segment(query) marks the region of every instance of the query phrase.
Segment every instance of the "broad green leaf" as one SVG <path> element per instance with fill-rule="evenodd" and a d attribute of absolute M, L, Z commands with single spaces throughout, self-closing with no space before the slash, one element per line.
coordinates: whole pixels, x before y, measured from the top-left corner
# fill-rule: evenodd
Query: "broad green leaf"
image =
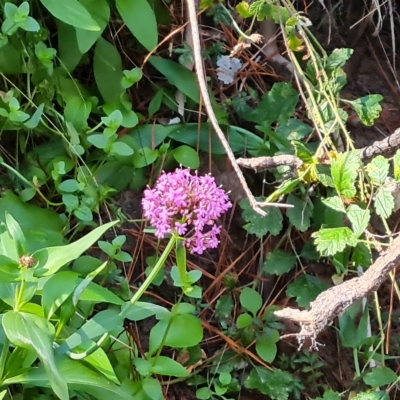
<path fill-rule="evenodd" d="M 357 205 L 351 204 L 347 210 L 347 216 L 351 222 L 354 234 L 358 238 L 363 234 L 369 223 L 370 217 L 370 211 L 367 209 L 366 211 Z"/>
<path fill-rule="evenodd" d="M 5 222 L 5 211 L 11 214 L 21 227 L 27 242 L 27 249 L 28 253 L 32 253 L 36 250 L 43 247 L 58 245 L 64 242 L 61 232 L 63 228 L 63 223 L 59 216 L 54 212 L 46 209 L 40 208 L 32 204 L 24 203 L 15 195 L 10 191 L 5 191 L 0 201 L 0 220 Z M 18 259 L 17 251 L 13 249 L 13 242 L 9 236 L 9 240 L 2 236 L 0 227 L 0 253 L 16 260 Z"/>
<path fill-rule="evenodd" d="M 279 339 L 279 333 L 276 338 L 269 337 L 265 335 L 264 335 L 259 339 L 257 339 L 255 347 L 257 353 L 264 361 L 269 363 L 273 362 L 277 354 L 277 348 L 276 343 Z"/>
<path fill-rule="evenodd" d="M 85 7 L 77 0 L 40 0 L 44 7 L 55 17 L 65 23 L 73 26 L 79 28 L 89 31 L 99 31 L 100 27 L 92 17 Z"/>
<path fill-rule="evenodd" d="M 278 126 L 275 133 L 281 137 L 285 137 L 289 141 L 299 141 L 309 135 L 312 131 L 311 126 L 295 118 L 291 118 L 286 121 Z"/>
<path fill-rule="evenodd" d="M 240 302 L 243 308 L 244 308 L 252 313 L 255 318 L 262 305 L 262 300 L 261 296 L 257 291 L 253 289 L 248 287 L 244 287 L 241 291 L 240 296 Z"/>
<path fill-rule="evenodd" d="M 295 207 L 286 209 L 286 214 L 288 217 L 290 222 L 295 228 L 301 232 L 305 232 L 309 229 L 313 212 L 312 206 L 306 200 L 300 199 L 296 196 L 289 194 L 287 200 L 287 204 L 291 204 Z"/>
<path fill-rule="evenodd" d="M 328 285 L 316 277 L 308 274 L 304 274 L 299 276 L 296 280 L 289 284 L 285 293 L 288 297 L 292 298 L 296 298 L 297 304 L 301 307 L 308 308 L 310 303 L 322 292 L 327 289 L 328 289 Z"/>
<path fill-rule="evenodd" d="M 164 356 L 158 356 L 153 358 L 148 359 L 151 365 L 151 369 L 152 373 L 159 375 L 163 375 L 179 377 L 188 377 L 188 372 L 181 364 L 174 360 L 168 357 Z"/>
<path fill-rule="evenodd" d="M 175 348 L 182 348 L 195 346 L 200 343 L 203 338 L 203 332 L 201 322 L 199 319 L 192 315 L 188 314 L 179 314 L 161 320 L 153 327 L 150 333 L 149 353 L 152 354 L 158 349 L 161 344 Z"/>
<path fill-rule="evenodd" d="M 299 96 L 299 92 L 293 88 L 291 84 L 286 82 L 279 83 L 275 83 L 269 91 L 265 93 L 260 103 L 252 115 L 249 115 L 249 120 L 261 124 L 269 125 L 274 122 L 285 123 L 294 115 L 295 108 L 298 102 Z"/>
<path fill-rule="evenodd" d="M 254 367 L 245 381 L 244 386 L 249 389 L 254 389 L 274 400 L 288 400 L 291 390 L 293 379 L 292 375 L 288 372 L 280 370 L 275 368 L 272 370 L 262 367 Z"/>
<path fill-rule="evenodd" d="M 27 242 L 23 232 L 20 226 L 13 216 L 6 211 L 5 216 L 7 229 L 11 237 L 15 242 L 18 250 L 18 255 L 21 257 L 27 254 L 28 253 L 27 246 Z"/>
<path fill-rule="evenodd" d="M 314 400 L 341 400 L 341 397 L 339 393 L 331 390 L 325 390 L 323 396 L 324 397 L 318 397 Z M 354 400 L 354 398 L 352 399 Z"/>
<path fill-rule="evenodd" d="M 341 67 L 346 63 L 351 56 L 353 54 L 354 50 L 349 48 L 343 48 L 341 49 L 334 49 L 330 55 L 328 57 L 326 62 L 325 69 L 330 71 Z"/>
<path fill-rule="evenodd" d="M 137 0 L 133 1 L 129 0 L 116 0 L 116 7 L 122 19 L 128 28 L 136 38 L 146 49 L 150 51 L 155 49 L 158 43 L 158 37 L 157 24 L 154 12 L 147 0 Z"/>
<path fill-rule="evenodd" d="M 110 17 L 110 8 L 108 4 L 107 0 L 80 0 L 81 3 L 91 15 L 98 25 L 100 30 L 94 31 L 90 31 L 77 28 L 76 31 L 76 35 L 79 51 L 83 54 L 87 52 L 97 40 L 100 37 L 108 22 Z"/>
<path fill-rule="evenodd" d="M 269 232 L 273 235 L 279 234 L 283 226 L 283 218 L 281 213 L 278 208 L 270 207 L 266 209 L 267 213 L 267 216 L 262 216 L 253 210 L 249 203 L 250 202 L 246 199 L 240 201 L 240 206 L 243 210 L 242 215 L 243 219 L 248 223 L 242 227 L 247 230 L 249 234 L 254 234 L 260 238 L 265 235 Z M 257 198 L 257 200 L 262 202 L 265 199 Z"/>
<path fill-rule="evenodd" d="M 380 155 L 376 157 L 367 165 L 367 172 L 373 183 L 380 185 L 384 185 L 389 172 L 389 161 L 384 157 Z"/>
<path fill-rule="evenodd" d="M 346 211 L 343 201 L 339 196 L 333 196 L 322 200 L 324 204 L 336 211 L 343 213 L 347 212 Z"/>
<path fill-rule="evenodd" d="M 173 150 L 172 153 L 173 156 L 178 163 L 183 165 L 184 167 L 194 169 L 192 170 L 197 170 L 200 164 L 200 160 L 198 155 L 196 151 L 191 147 L 184 145 L 182 145 Z"/>
<path fill-rule="evenodd" d="M 127 307 L 131 308 L 125 316 L 128 319 L 134 321 L 139 321 L 155 315 L 158 320 L 163 316 L 170 314 L 170 312 L 165 308 L 156 304 L 138 301 L 133 306 L 128 301 L 122 308 L 122 312 L 126 306 Z"/>
<path fill-rule="evenodd" d="M 163 392 L 159 380 L 152 377 L 146 377 L 148 378 L 142 380 L 142 384 L 143 390 L 148 396 L 149 399 L 154 400 L 160 400 L 164 399 Z M 142 399 L 142 395 L 140 398 Z"/>
<path fill-rule="evenodd" d="M 244 328 L 251 325 L 253 322 L 253 318 L 250 314 L 246 313 L 244 313 L 239 315 L 236 321 L 236 326 L 239 328 Z"/>
<path fill-rule="evenodd" d="M 347 227 L 340 227 L 336 228 L 332 228 L 322 229 L 312 234 L 312 237 L 315 238 L 315 243 L 319 252 L 323 256 L 330 256 L 342 251 L 346 248 L 347 245 L 353 247 L 357 245 L 358 241 L 354 233 Z"/>
<path fill-rule="evenodd" d="M 20 281 L 19 280 L 21 279 L 20 275 L 21 275 L 19 267 L 19 263 L 8 257 L 0 254 L 0 272 L 1 282 L 7 283 Z"/>
<path fill-rule="evenodd" d="M 121 84 L 121 79 L 124 77 L 121 57 L 116 47 L 101 37 L 100 36 L 95 47 L 94 60 L 94 75 L 97 87 L 106 103 L 118 100 L 123 91 Z"/>
<path fill-rule="evenodd" d="M 213 394 L 213 393 L 210 388 L 206 387 L 202 387 L 202 388 L 196 390 L 196 399 L 203 400 L 207 400 L 211 398 Z"/>
<path fill-rule="evenodd" d="M 48 247 L 37 251 L 31 256 L 38 262 L 34 268 L 34 276 L 46 276 L 51 275 L 58 271 L 62 267 L 77 258 L 92 245 L 110 228 L 115 225 L 118 221 L 114 221 L 98 227 L 77 241 L 64 246 Z"/>
<path fill-rule="evenodd" d="M 374 201 L 374 206 L 377 214 L 382 217 L 386 219 L 391 215 L 395 205 L 393 196 L 388 190 L 383 187 L 380 187 L 377 191 Z"/>
<path fill-rule="evenodd" d="M 75 348 L 91 340 L 95 341 L 104 334 L 118 329 L 119 328 L 123 329 L 123 320 L 119 315 L 118 311 L 113 309 L 107 309 L 97 313 L 76 331 L 67 338 L 57 350 L 57 354 L 62 354 L 69 350 L 71 351 Z"/>
<path fill-rule="evenodd" d="M 85 358 L 85 362 L 89 364 L 98 371 L 106 377 L 107 379 L 116 384 L 119 385 L 120 383 L 118 379 L 115 374 L 114 370 L 106 353 L 102 348 L 98 348 L 97 350 Z M 88 343 L 88 347 L 90 346 Z"/>
<path fill-rule="evenodd" d="M 263 271 L 267 274 L 271 274 L 282 275 L 288 272 L 295 266 L 296 262 L 296 256 L 279 249 L 268 253 L 263 265 Z"/>
<path fill-rule="evenodd" d="M 334 184 L 336 189 L 340 196 L 343 196 L 350 199 L 354 198 L 356 194 L 355 181 L 358 174 L 358 170 L 360 166 L 360 157 L 358 151 L 350 151 L 352 152 L 339 153 L 335 159 L 333 159 L 331 167 L 331 173 Z"/>
<path fill-rule="evenodd" d="M 44 319 L 32 314 L 28 314 L 24 312 L 9 311 L 3 315 L 2 323 L 4 330 L 10 342 L 17 346 L 30 350 L 34 350 L 43 364 L 45 370 L 47 374 L 47 378 L 50 383 L 52 388 L 59 398 L 63 400 L 68 400 L 69 398 L 67 383 L 56 366 L 53 352 L 54 328 L 51 324 Z"/>
<path fill-rule="evenodd" d="M 367 126 L 372 126 L 377 118 L 379 118 L 380 114 L 382 110 L 380 103 L 383 99 L 383 96 L 379 94 L 371 94 L 373 95 L 368 95 L 355 100 L 350 102 L 363 124 Z"/>
<path fill-rule="evenodd" d="M 376 387 L 385 386 L 395 382 L 399 379 L 397 375 L 392 369 L 384 366 L 376 366 L 369 372 L 365 375 L 363 379 L 366 384 L 372 387 Z"/>
<path fill-rule="evenodd" d="M 178 89 L 184 94 L 193 100 L 194 102 L 199 103 L 200 98 L 200 94 L 197 81 L 196 75 L 183 66 L 173 61 L 161 57 L 155 56 L 151 56 L 149 61 L 157 70 L 165 76 L 170 84 L 174 86 Z"/>
<path fill-rule="evenodd" d="M 104 375 L 86 366 L 80 362 L 72 360 L 66 357 L 57 357 L 56 362 L 58 369 L 67 383 L 69 388 L 72 390 L 85 392 L 97 399 L 111 398 L 114 400 L 134 400 L 136 397 L 125 392 L 117 385 L 105 378 Z M 2 383 L 5 385 L 18 384 L 30 386 L 45 387 L 49 387 L 49 380 L 42 366 L 39 366 L 19 375 L 7 379 Z"/>
<path fill-rule="evenodd" d="M 39 124 L 41 120 L 43 112 L 44 107 L 44 103 L 43 103 L 39 105 L 30 119 L 23 124 L 29 129 L 32 129 L 36 128 Z"/>
<path fill-rule="evenodd" d="M 71 271 L 61 271 L 56 274 L 52 275 L 46 282 L 43 287 L 42 292 L 42 305 L 45 317 L 49 320 L 56 311 L 67 299 L 73 292 L 78 285 L 80 280 L 79 275 Z"/>
<path fill-rule="evenodd" d="M 127 143 L 119 142 L 114 142 L 111 146 L 110 153 L 114 155 L 129 156 L 130 156 L 134 153 L 133 149 L 126 144 Z"/>

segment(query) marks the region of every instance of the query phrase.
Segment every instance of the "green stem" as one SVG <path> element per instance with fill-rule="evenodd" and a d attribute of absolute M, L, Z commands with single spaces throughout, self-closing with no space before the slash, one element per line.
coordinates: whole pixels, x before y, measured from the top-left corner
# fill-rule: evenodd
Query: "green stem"
<path fill-rule="evenodd" d="M 357 348 L 353 348 L 353 355 L 354 363 L 355 367 L 356 377 L 360 377 L 361 376 L 359 364 L 358 357 L 358 353 Z"/>
<path fill-rule="evenodd" d="M 16 300 L 15 311 L 17 311 L 18 312 L 22 306 L 22 302 L 23 296 L 26 286 L 26 281 L 24 280 L 22 280 L 18 291 Z"/>
<path fill-rule="evenodd" d="M 7 169 L 12 172 L 25 183 L 36 191 L 39 195 L 46 203 L 48 205 L 55 206 L 55 207 L 63 205 L 63 203 L 54 203 L 48 200 L 34 184 L 29 181 L 22 175 L 16 170 L 14 168 L 3 162 L 0 162 L 0 165 L 4 166 Z"/>
<path fill-rule="evenodd" d="M 140 298 L 148 288 L 153 281 L 156 277 L 164 264 L 168 256 L 174 247 L 178 236 L 172 235 L 164 251 L 161 255 L 159 259 L 149 275 L 144 282 L 138 289 L 130 301 L 120 313 L 119 315 L 124 319 L 132 307 Z"/>

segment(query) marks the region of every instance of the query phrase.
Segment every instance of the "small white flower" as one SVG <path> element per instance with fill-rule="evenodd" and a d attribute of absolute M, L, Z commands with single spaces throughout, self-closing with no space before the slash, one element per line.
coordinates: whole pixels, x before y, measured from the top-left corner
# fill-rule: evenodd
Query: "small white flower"
<path fill-rule="evenodd" d="M 243 63 L 238 58 L 226 56 L 219 56 L 216 63 L 219 68 L 217 71 L 217 78 L 225 84 L 229 84 L 233 82 L 235 78 L 237 71 L 241 69 Z"/>

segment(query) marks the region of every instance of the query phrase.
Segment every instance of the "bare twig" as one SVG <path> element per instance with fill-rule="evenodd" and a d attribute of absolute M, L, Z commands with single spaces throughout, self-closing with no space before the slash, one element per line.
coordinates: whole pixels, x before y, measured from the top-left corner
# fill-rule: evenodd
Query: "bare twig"
<path fill-rule="evenodd" d="M 256 200 L 248 187 L 242 172 L 236 162 L 235 157 L 224 134 L 219 125 L 213 109 L 211 103 L 205 78 L 202 55 L 197 18 L 196 1 L 194 0 L 187 0 L 188 13 L 193 37 L 193 50 L 196 70 L 201 96 L 203 100 L 206 111 L 213 127 L 227 155 L 253 209 L 261 215 L 266 215 L 266 212 L 259 207 L 262 206 L 292 207 L 290 205 L 275 203 L 270 203 L 264 202 L 260 203 Z"/>
<path fill-rule="evenodd" d="M 300 346 L 301 347 L 307 338 L 311 340 L 311 346 L 316 349 L 318 344 L 316 341 L 317 335 L 352 304 L 357 300 L 368 295 L 372 292 L 377 290 L 386 278 L 387 274 L 399 265 L 400 261 L 400 237 L 397 237 L 389 248 L 381 254 L 362 276 L 351 279 L 329 289 L 320 294 L 310 305 L 310 311 L 289 308 L 285 308 L 274 313 L 278 317 L 291 320 L 301 325 L 299 333 L 285 335 L 281 338 L 292 336 L 296 336 Z"/>

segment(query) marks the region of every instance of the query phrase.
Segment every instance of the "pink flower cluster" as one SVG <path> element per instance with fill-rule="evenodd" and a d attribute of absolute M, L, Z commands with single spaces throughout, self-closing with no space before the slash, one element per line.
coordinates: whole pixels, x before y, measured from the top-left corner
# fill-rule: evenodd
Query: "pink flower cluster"
<path fill-rule="evenodd" d="M 153 189 L 147 188 L 144 192 L 142 203 L 144 215 L 156 229 L 156 236 L 160 239 L 173 232 L 185 238 L 185 246 L 193 253 L 202 254 L 205 249 L 218 247 L 218 236 L 222 228 L 216 225 L 216 220 L 232 206 L 226 193 L 216 185 L 214 178 L 210 175 L 202 176 L 192 175 L 189 169 L 178 168 L 175 172 L 167 173 L 162 173 Z"/>

